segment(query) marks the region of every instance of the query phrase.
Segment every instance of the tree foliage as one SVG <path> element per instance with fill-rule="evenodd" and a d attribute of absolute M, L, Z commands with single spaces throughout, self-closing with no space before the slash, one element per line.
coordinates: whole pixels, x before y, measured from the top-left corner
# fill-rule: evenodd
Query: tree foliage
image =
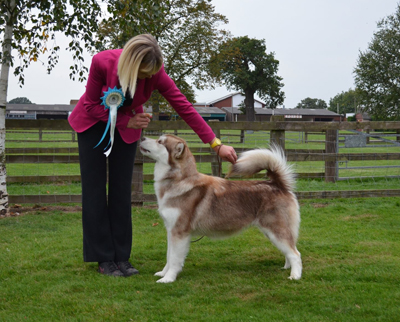
<path fill-rule="evenodd" d="M 84 80 L 87 69 L 83 64 L 83 47 L 90 48 L 93 44 L 93 34 L 97 29 L 97 18 L 101 12 L 99 3 L 95 0 L 1 0 L 0 13 L 0 37 L 2 35 L 0 59 L 1 66 L 0 77 L 0 157 L 0 178 L 0 214 L 8 213 L 8 196 L 6 186 L 6 171 L 4 154 L 5 140 L 5 113 L 7 98 L 8 83 L 10 67 L 14 67 L 15 61 L 19 62 L 18 66 L 14 68 L 14 73 L 19 79 L 20 86 L 24 85 L 24 71 L 30 63 L 40 61 L 42 56 L 47 56 L 47 71 L 50 72 L 58 62 L 58 53 L 60 49 L 56 42 L 56 33 L 62 33 L 71 39 L 67 49 L 70 51 L 75 62 L 70 68 L 70 75 L 72 79 Z"/>
<path fill-rule="evenodd" d="M 15 62 L 19 62 L 19 66 L 14 67 L 14 74 L 19 77 L 20 84 L 24 85 L 24 71 L 31 62 L 39 62 L 42 55 L 47 56 L 47 62 L 41 62 L 47 66 L 49 73 L 58 62 L 58 55 L 60 48 L 57 44 L 56 39 L 57 33 L 62 33 L 71 40 L 67 47 L 76 63 L 70 69 L 70 75 L 72 79 L 84 80 L 87 69 L 83 64 L 83 48 L 92 48 L 93 42 L 93 34 L 96 30 L 98 24 L 97 19 L 101 11 L 97 0 L 92 0 L 17 0 L 2 0 L 0 12 L 0 35 L 4 35 L 6 28 L 12 28 L 12 38 L 2 40 L 2 42 L 9 42 L 13 51 L 17 56 L 13 57 L 12 52 L 4 52 L 0 53 L 0 59 L 14 66 Z"/>
<path fill-rule="evenodd" d="M 248 121 L 255 121 L 254 102 L 254 94 L 257 93 L 260 98 L 264 100 L 267 108 L 275 108 L 284 102 L 284 93 L 280 90 L 283 87 L 282 78 L 277 75 L 279 63 L 275 58 L 273 53 L 267 53 L 266 50 L 265 40 L 252 39 L 247 36 L 230 39 L 221 44 L 218 51 L 215 55 L 210 68 L 222 84 L 224 84 L 229 88 L 243 92 L 245 97 L 246 113 L 246 117 Z"/>
<path fill-rule="evenodd" d="M 359 53 L 357 65 L 354 70 L 356 87 L 360 89 L 360 98 L 363 111 L 367 112 L 378 119 L 400 119 L 400 56 L 399 52 L 400 44 L 400 3 L 395 13 L 378 22 L 377 26 L 378 30 L 375 32 L 367 50 Z"/>
<path fill-rule="evenodd" d="M 209 62 L 219 43 L 228 37 L 228 33 L 219 29 L 219 25 L 227 23 L 227 19 L 222 15 L 215 12 L 210 0 L 121 0 L 114 1 L 112 6 L 108 6 L 110 17 L 102 21 L 97 46 L 99 50 L 111 48 L 120 48 L 133 36 L 144 33 L 150 33 L 157 39 L 163 52 L 165 63 L 165 70 L 190 101 L 195 101 L 195 93 L 189 81 L 190 79 L 196 88 L 201 89 L 214 86 L 214 82 L 207 68 Z M 168 105 L 157 95 L 150 100 L 154 109 L 158 103 L 164 108 Z"/>
<path fill-rule="evenodd" d="M 295 108 L 308 109 L 325 109 L 328 107 L 326 102 L 324 100 L 320 99 L 307 97 L 308 98 L 302 99 L 300 103 L 299 102 Z"/>
<path fill-rule="evenodd" d="M 344 91 L 336 95 L 332 98 L 331 98 L 329 102 L 329 106 L 328 110 L 342 115 L 348 113 L 357 113 L 358 111 L 358 105 L 360 101 L 360 95 L 358 90 L 349 89 L 348 91 L 344 92 Z M 339 111 L 338 113 L 338 109 L 339 107 Z"/>
<path fill-rule="evenodd" d="M 33 104 L 28 98 L 24 97 L 18 97 L 16 98 L 15 98 L 9 101 L 8 104 Z"/>

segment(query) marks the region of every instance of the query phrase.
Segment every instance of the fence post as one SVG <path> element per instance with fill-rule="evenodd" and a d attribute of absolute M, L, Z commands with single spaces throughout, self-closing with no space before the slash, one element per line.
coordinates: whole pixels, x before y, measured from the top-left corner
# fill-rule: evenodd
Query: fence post
<path fill-rule="evenodd" d="M 284 150 L 285 150 L 285 130 L 271 130 L 270 133 L 270 144 L 275 144 L 279 146 Z M 283 122 L 284 120 L 284 116 L 282 115 L 274 115 L 272 116 L 271 117 L 271 122 Z"/>
<path fill-rule="evenodd" d="M 42 142 L 43 130 L 41 129 L 39 129 L 39 142 Z"/>
<path fill-rule="evenodd" d="M 220 163 L 218 161 L 218 156 L 216 156 L 212 151 L 212 155 L 215 155 L 214 161 L 211 162 L 211 165 L 212 175 L 215 176 L 221 177 L 222 173 L 222 167 L 220 167 Z M 220 138 L 220 131 L 221 130 L 218 129 L 214 130 L 216 137 Z"/>
<path fill-rule="evenodd" d="M 400 142 L 400 129 L 397 129 L 396 132 L 397 135 L 396 140 L 398 142 Z"/>
<path fill-rule="evenodd" d="M 325 153 L 333 154 L 337 155 L 338 153 L 338 131 L 336 130 L 326 130 L 325 147 Z M 334 161 L 325 161 L 325 181 L 328 182 L 336 182 L 338 178 L 338 164 L 336 160 Z"/>
<path fill-rule="evenodd" d="M 133 206 L 143 206 L 143 196 L 144 198 L 143 189 L 143 168 L 144 158 L 142 154 L 140 151 L 139 145 L 138 143 L 135 159 L 132 178 L 132 187 L 131 202 Z"/>
<path fill-rule="evenodd" d="M 245 135 L 245 131 L 243 130 L 241 130 L 240 135 L 240 143 L 243 144 L 244 143 Z"/>

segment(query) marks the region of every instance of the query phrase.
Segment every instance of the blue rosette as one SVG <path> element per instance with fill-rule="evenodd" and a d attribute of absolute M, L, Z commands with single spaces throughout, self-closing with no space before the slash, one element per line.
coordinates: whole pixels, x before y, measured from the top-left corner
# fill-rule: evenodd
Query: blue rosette
<path fill-rule="evenodd" d="M 102 137 L 98 143 L 94 148 L 98 147 L 104 139 L 106 135 L 108 130 L 110 129 L 110 140 L 104 150 L 108 149 L 104 154 L 108 157 L 111 152 L 114 140 L 114 136 L 117 116 L 117 112 L 118 108 L 122 106 L 125 100 L 125 97 L 121 89 L 117 89 L 117 87 L 112 88 L 114 89 L 108 88 L 108 91 L 103 91 L 104 95 L 105 96 L 101 97 L 102 101 L 101 105 L 105 105 L 105 109 L 109 109 L 109 117 L 106 128 Z"/>

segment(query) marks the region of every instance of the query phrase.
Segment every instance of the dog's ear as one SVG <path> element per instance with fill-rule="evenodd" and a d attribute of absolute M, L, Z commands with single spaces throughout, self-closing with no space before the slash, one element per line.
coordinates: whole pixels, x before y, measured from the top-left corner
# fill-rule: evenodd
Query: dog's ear
<path fill-rule="evenodd" d="M 174 153 L 174 157 L 175 159 L 179 159 L 182 155 L 184 151 L 185 147 L 184 143 L 180 142 L 175 146 Z"/>

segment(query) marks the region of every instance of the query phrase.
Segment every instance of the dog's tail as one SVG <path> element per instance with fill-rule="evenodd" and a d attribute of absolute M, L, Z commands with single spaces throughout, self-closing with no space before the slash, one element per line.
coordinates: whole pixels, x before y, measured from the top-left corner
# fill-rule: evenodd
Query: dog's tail
<path fill-rule="evenodd" d="M 269 149 L 259 149 L 247 151 L 241 154 L 237 162 L 233 165 L 231 167 L 226 177 L 235 176 L 251 176 L 263 170 L 267 170 L 267 175 L 270 179 L 272 184 L 281 190 L 288 191 L 293 191 L 295 186 L 295 176 L 292 165 L 287 164 L 284 152 L 278 145 L 271 145 Z"/>

